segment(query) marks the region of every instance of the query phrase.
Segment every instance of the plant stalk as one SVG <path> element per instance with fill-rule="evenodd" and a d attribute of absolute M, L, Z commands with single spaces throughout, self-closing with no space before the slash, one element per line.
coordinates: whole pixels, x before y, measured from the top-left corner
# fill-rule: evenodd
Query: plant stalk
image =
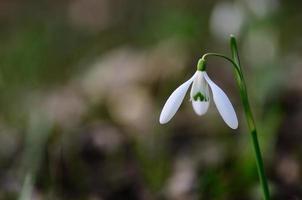
<path fill-rule="evenodd" d="M 216 53 L 207 53 L 203 55 L 201 59 L 205 60 L 206 57 L 213 56 L 222 58 L 227 60 L 232 63 L 235 69 L 236 78 L 239 89 L 242 102 L 249 130 L 251 135 L 253 147 L 254 149 L 257 166 L 258 174 L 263 193 L 263 196 L 264 200 L 270 200 L 270 195 L 267 180 L 264 169 L 263 161 L 257 134 L 257 131 L 253 115 L 251 109 L 248 97 L 246 86 L 241 67 L 239 57 L 237 45 L 235 37 L 231 35 L 230 43 L 232 54 L 232 59 L 222 54 Z"/>
<path fill-rule="evenodd" d="M 243 77 L 242 71 L 240 63 L 237 45 L 235 37 L 231 34 L 230 43 L 232 54 L 232 58 L 234 62 L 235 62 L 237 66 L 236 75 L 237 82 L 240 90 L 240 94 L 244 109 L 246 118 L 251 135 L 253 147 L 254 147 L 255 156 L 257 165 L 258 173 L 260 181 L 262 187 L 263 195 L 264 200 L 270 200 L 270 196 L 269 189 L 266 176 L 265 173 L 263 161 L 261 153 L 260 146 L 258 140 L 257 131 L 253 115 L 251 109 L 248 97 L 245 81 Z"/>

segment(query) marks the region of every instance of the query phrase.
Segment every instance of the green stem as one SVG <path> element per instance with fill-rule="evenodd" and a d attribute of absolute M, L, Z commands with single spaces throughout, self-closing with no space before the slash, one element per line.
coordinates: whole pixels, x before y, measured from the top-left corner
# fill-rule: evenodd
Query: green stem
<path fill-rule="evenodd" d="M 256 127 L 253 115 L 251 109 L 248 97 L 246 86 L 241 67 L 239 59 L 238 50 L 236 42 L 234 36 L 231 36 L 231 40 L 230 42 L 232 54 L 232 59 L 222 54 L 214 53 L 208 53 L 203 55 L 202 59 L 204 59 L 209 56 L 211 56 L 220 57 L 225 59 L 232 63 L 235 69 L 237 83 L 239 87 L 241 99 L 243 104 L 245 114 L 249 129 L 251 134 L 253 146 L 254 148 L 257 166 L 258 172 L 259 177 L 262 188 L 264 200 L 269 200 L 270 198 L 269 187 L 268 189 L 267 179 L 264 170 L 263 162 L 260 147 L 258 140 Z"/>
<path fill-rule="evenodd" d="M 248 125 L 251 134 L 253 146 L 254 148 L 259 177 L 262 188 L 263 194 L 263 196 L 265 200 L 269 200 L 270 198 L 269 188 L 268 185 L 267 180 L 264 169 L 263 161 L 261 153 L 260 146 L 258 140 L 257 131 L 253 115 L 251 109 L 249 101 L 245 82 L 242 73 L 237 45 L 235 37 L 231 34 L 230 43 L 232 53 L 232 57 L 235 63 L 236 63 L 239 70 L 235 70 L 237 71 L 237 82 L 240 88 L 240 92 L 241 96 Z"/>

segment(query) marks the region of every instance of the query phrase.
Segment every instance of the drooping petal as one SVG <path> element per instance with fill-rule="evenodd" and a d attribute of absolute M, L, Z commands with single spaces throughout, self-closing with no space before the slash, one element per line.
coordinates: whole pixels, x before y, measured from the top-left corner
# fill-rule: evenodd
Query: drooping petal
<path fill-rule="evenodd" d="M 194 110 L 196 114 L 200 116 L 206 113 L 209 107 L 209 101 L 192 101 L 193 110 Z"/>
<path fill-rule="evenodd" d="M 204 72 L 198 71 L 196 72 L 196 76 L 193 82 L 191 89 L 190 95 L 192 103 L 193 109 L 197 115 L 202 115 L 206 113 L 208 109 L 209 105 L 209 93 L 207 83 L 204 78 L 203 73 Z"/>
<path fill-rule="evenodd" d="M 195 78 L 196 72 L 190 79 L 178 87 L 170 96 L 166 102 L 161 112 L 159 122 L 162 124 L 164 124 L 170 121 L 171 119 L 175 114 L 179 108 L 185 96 L 188 89 Z"/>
<path fill-rule="evenodd" d="M 229 99 L 222 89 L 217 86 L 208 76 L 206 72 L 204 72 L 204 76 L 206 80 L 210 86 L 211 89 L 213 94 L 213 99 L 220 114 L 223 119 L 227 125 L 233 129 L 237 129 L 238 125 L 238 120 L 234 109 Z"/>

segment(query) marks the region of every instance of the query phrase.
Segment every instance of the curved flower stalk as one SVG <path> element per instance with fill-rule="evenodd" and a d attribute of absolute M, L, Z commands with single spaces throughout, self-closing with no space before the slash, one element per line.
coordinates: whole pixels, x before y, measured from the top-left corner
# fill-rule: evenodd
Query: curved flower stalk
<path fill-rule="evenodd" d="M 258 138 L 256 126 L 249 102 L 248 94 L 243 74 L 242 69 L 239 58 L 239 56 L 236 39 L 233 35 L 231 35 L 230 40 L 230 44 L 232 55 L 232 59 L 222 54 L 214 53 L 208 53 L 203 55 L 202 59 L 206 59 L 206 57 L 208 57 L 213 56 L 222 58 L 230 62 L 233 66 L 235 70 L 235 72 L 236 78 L 240 93 L 241 98 L 243 105 L 244 111 L 248 126 L 251 135 L 251 139 L 254 150 L 259 178 L 262 189 L 263 195 L 263 199 L 266 200 L 270 200 L 270 195 L 269 188 L 267 180 L 265 173 L 263 161 L 259 143 Z"/>
<path fill-rule="evenodd" d="M 234 109 L 229 99 L 220 87 L 219 87 L 210 79 L 205 70 L 205 59 L 200 59 L 198 63 L 197 70 L 193 76 L 188 80 L 177 88 L 170 96 L 166 102 L 162 110 L 159 121 L 162 125 L 170 121 L 176 113 L 180 106 L 190 86 L 191 86 L 190 99 L 192 103 L 193 109 L 197 115 L 201 116 L 205 114 L 208 110 L 211 99 L 209 88 L 211 89 L 213 95 L 213 99 L 216 106 L 221 116 L 225 122 L 229 127 L 233 129 L 237 129 L 238 125 L 238 120 Z"/>
<path fill-rule="evenodd" d="M 196 73 L 187 81 L 178 87 L 170 96 L 164 106 L 160 116 L 160 123 L 164 124 L 170 121 L 179 108 L 191 84 L 192 84 L 191 93 L 191 99 L 193 108 L 197 115 L 202 115 L 207 112 L 210 101 L 208 85 L 211 89 L 213 94 L 213 99 L 220 114 L 227 125 L 234 129 L 238 128 L 238 122 L 236 114 L 233 107 L 225 93 L 210 79 L 205 71 L 206 66 L 205 61 L 207 57 L 213 56 L 222 58 L 230 62 L 234 66 L 237 83 L 240 91 L 241 98 L 243 105 L 244 111 L 250 133 L 255 155 L 259 178 L 263 193 L 263 200 L 270 200 L 270 194 L 266 176 L 265 174 L 263 162 L 254 119 L 249 102 L 247 90 L 240 63 L 237 45 L 235 37 L 231 34 L 230 44 L 232 55 L 232 59 L 222 54 L 214 53 L 207 53 L 199 60 Z"/>

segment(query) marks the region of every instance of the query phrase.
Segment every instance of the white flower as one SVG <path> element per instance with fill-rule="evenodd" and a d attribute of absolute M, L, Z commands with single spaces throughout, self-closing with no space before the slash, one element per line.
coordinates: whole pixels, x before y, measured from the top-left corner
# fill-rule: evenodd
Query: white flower
<path fill-rule="evenodd" d="M 228 126 L 233 129 L 237 129 L 238 125 L 238 120 L 236 114 L 232 105 L 229 99 L 223 91 L 210 79 L 205 71 L 200 71 L 198 70 L 191 78 L 177 88 L 170 96 L 166 102 L 162 110 L 159 121 L 162 124 L 169 122 L 175 114 L 179 108 L 191 84 L 192 84 L 190 95 L 190 99 L 192 103 L 193 108 L 196 114 L 201 116 L 207 112 L 210 102 L 209 85 L 213 95 L 213 99 L 220 114 L 223 119 Z"/>

